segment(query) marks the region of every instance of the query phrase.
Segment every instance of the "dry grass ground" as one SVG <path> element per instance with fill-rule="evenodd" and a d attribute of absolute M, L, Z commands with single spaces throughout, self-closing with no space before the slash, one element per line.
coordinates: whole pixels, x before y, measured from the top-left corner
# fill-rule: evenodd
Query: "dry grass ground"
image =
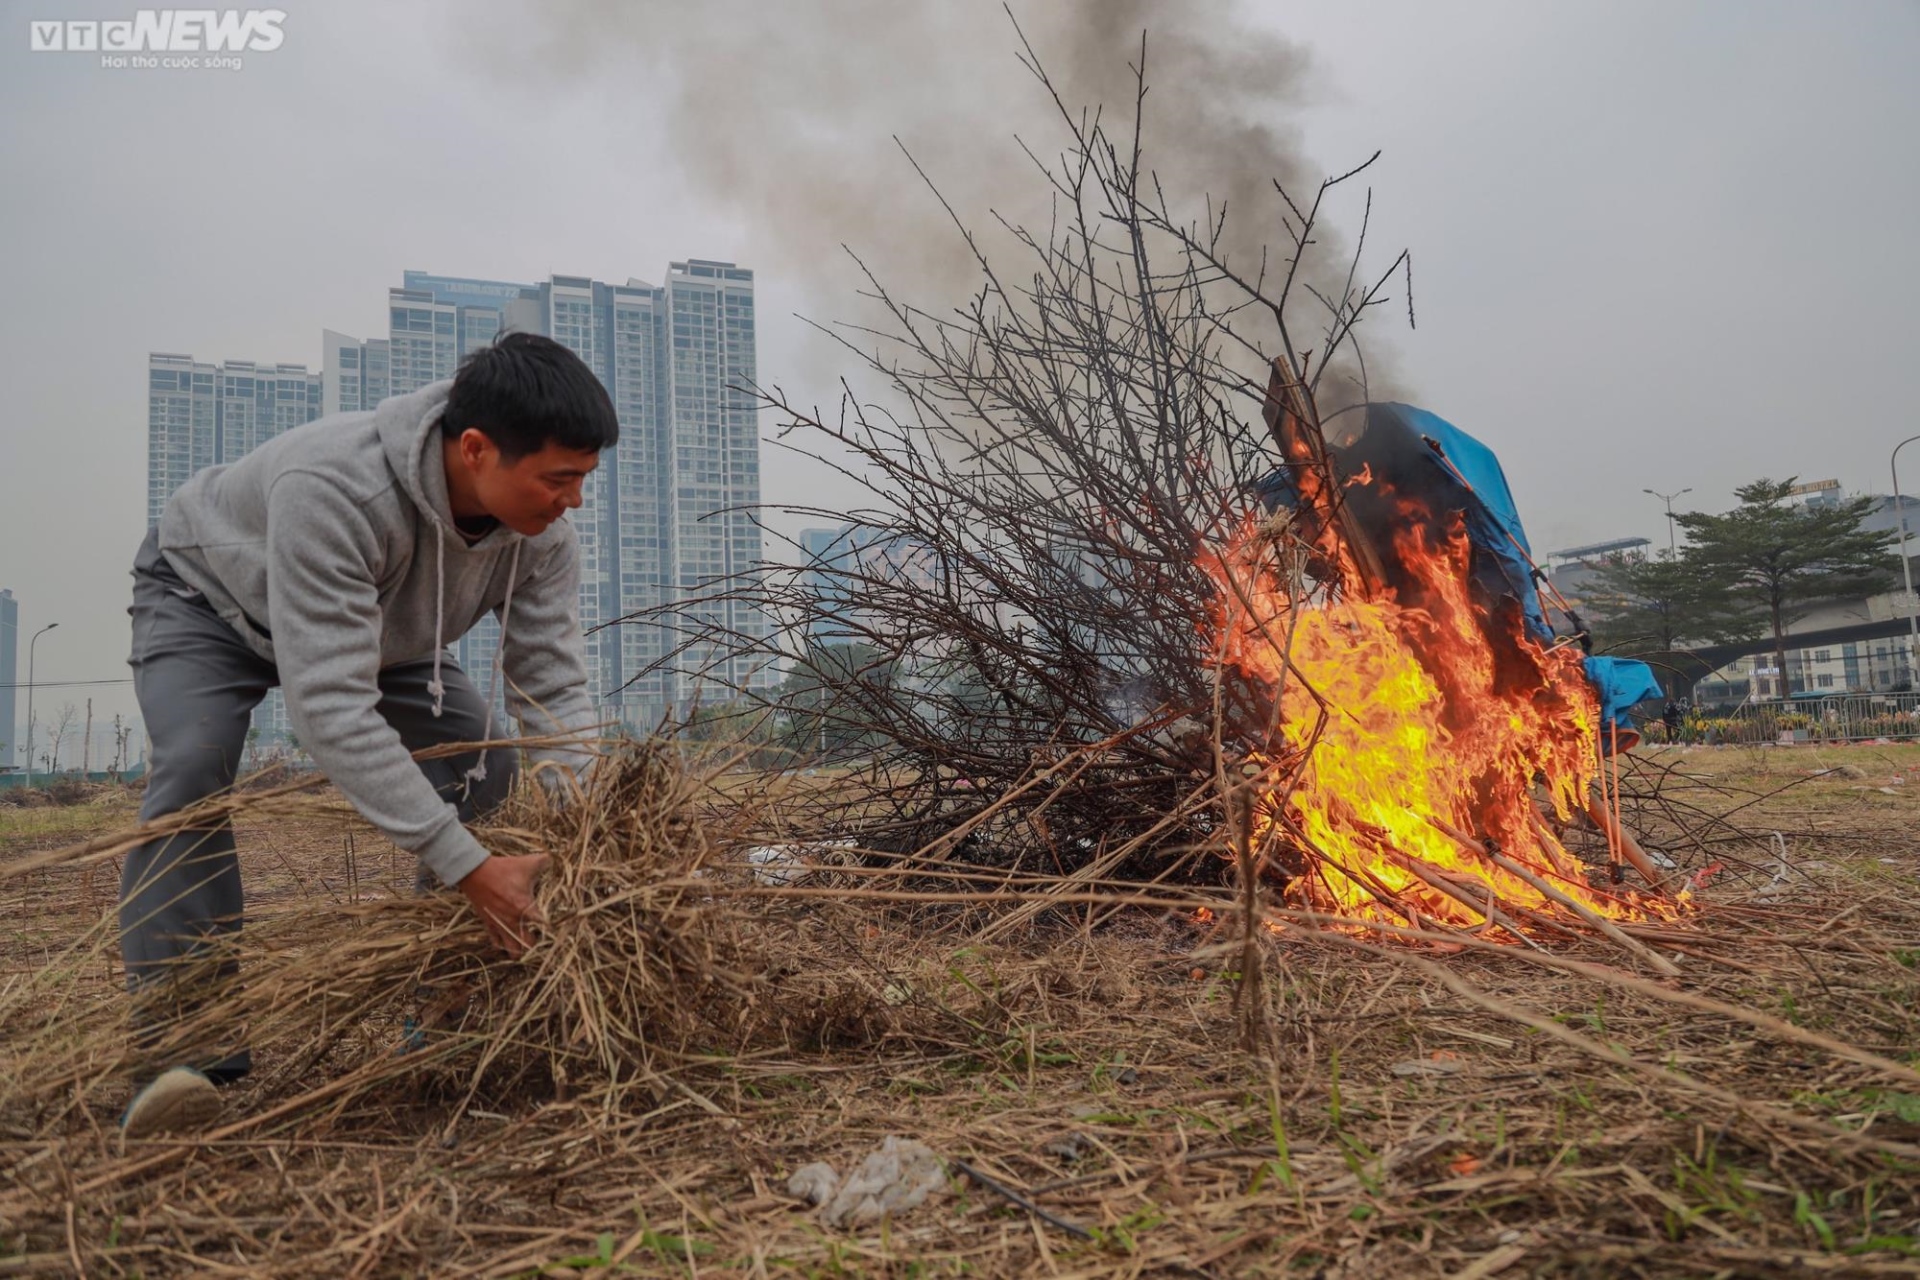
<path fill-rule="evenodd" d="M 1668 841 L 1685 874 L 1716 864 L 1684 929 L 1645 935 L 1682 969 L 1668 981 L 1600 942 L 1542 938 L 1543 951 L 1492 945 L 1451 954 L 1288 928 L 1262 941 L 1261 1019 L 1235 1017 L 1241 948 L 1172 908 L 1064 911 L 1025 933 L 982 944 L 941 908 L 772 897 L 732 903 L 776 923 L 796 965 L 835 964 L 841 1007 L 789 1018 L 776 1048 L 712 1046 L 702 1063 L 617 1105 L 561 1087 L 469 1090 L 450 1066 L 386 1070 L 406 1003 L 359 1022 L 337 1055 L 312 1063 L 259 1044 L 260 1069 L 229 1098 L 228 1123 L 207 1141 L 119 1144 L 111 1129 L 126 1083 L 101 1080 L 60 1104 L 0 1112 L 0 1274 L 132 1275 L 1485 1276 L 1920 1275 L 1920 748 L 1650 751 L 1640 785 L 1660 788 L 1661 813 L 1726 813 L 1762 838 Z M 409 881 L 412 868 L 340 816 L 240 825 L 255 921 L 353 910 Z M 0 881 L 0 963 L 10 984 L 64 965 L 66 1001 L 104 1023 L 119 1017 L 117 962 L 97 949 L 68 950 L 112 907 L 112 870 L 49 866 Z M 957 1177 L 947 1194 L 879 1228 L 831 1230 L 783 1194 L 788 1173 L 818 1158 L 845 1168 L 891 1134 L 916 1137 L 1002 1187 Z M 124 804 L 60 812 L 0 809 L 0 866 L 127 819 Z M 0 1073 L 29 1060 L 39 1028 L 27 1018 L 0 1028 Z M 371 1092 L 337 1088 L 355 1069 L 387 1072 Z M 786 979 L 795 1006 L 819 998 L 802 971 Z"/>

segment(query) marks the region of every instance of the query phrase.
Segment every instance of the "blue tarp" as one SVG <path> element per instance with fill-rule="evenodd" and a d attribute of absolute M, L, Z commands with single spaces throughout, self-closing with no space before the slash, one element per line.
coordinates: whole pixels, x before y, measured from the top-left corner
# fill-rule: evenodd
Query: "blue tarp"
<path fill-rule="evenodd" d="M 1532 577 L 1531 550 L 1503 470 L 1495 454 L 1483 444 L 1432 412 L 1400 403 L 1381 406 L 1397 413 L 1411 429 L 1437 447 L 1438 452 L 1428 451 L 1432 464 L 1457 484 L 1464 484 L 1470 499 L 1464 506 L 1468 535 L 1475 547 L 1495 561 L 1523 611 L 1529 633 L 1540 643 L 1551 643 L 1552 631 L 1542 611 Z"/>
<path fill-rule="evenodd" d="M 1590 657 L 1585 658 L 1585 673 L 1599 695 L 1602 725 L 1617 731 L 1625 728 L 1626 713 L 1630 707 L 1644 700 L 1664 697 L 1664 693 L 1648 664 L 1635 660 L 1611 657 Z"/>
<path fill-rule="evenodd" d="M 1433 462 L 1469 490 L 1471 498 L 1465 508 L 1468 537 L 1477 549 L 1495 561 L 1523 610 L 1529 632 L 1544 645 L 1554 636 L 1540 605 L 1534 582 L 1530 547 L 1503 470 L 1495 454 L 1483 444 L 1431 412 L 1409 405 L 1391 405 L 1417 432 L 1439 448 Z M 1639 740 L 1625 717 L 1629 708 L 1644 700 L 1664 696 L 1652 669 L 1645 662 L 1615 657 L 1587 657 L 1584 663 L 1585 674 L 1599 696 L 1604 745 L 1625 749 Z"/>
<path fill-rule="evenodd" d="M 1504 472 L 1495 454 L 1488 447 L 1430 411 L 1399 403 L 1368 404 L 1365 429 L 1385 431 L 1387 440 L 1405 440 L 1396 427 L 1425 442 L 1421 452 L 1443 489 L 1459 493 L 1469 540 L 1476 549 L 1476 575 L 1489 590 L 1500 588 L 1519 603 L 1529 635 L 1544 646 L 1556 639 L 1540 603 L 1529 544 Z M 1645 699 L 1663 696 L 1652 669 L 1642 661 L 1591 656 L 1585 662 L 1585 673 L 1599 695 L 1603 726 L 1617 730 L 1602 739 L 1623 749 L 1639 738 L 1625 723 L 1626 709 Z M 1259 486 L 1258 495 L 1265 503 L 1293 505 L 1297 500 L 1285 471 L 1270 476 Z M 1413 447 L 1410 442 L 1397 447 L 1401 458 Z"/>

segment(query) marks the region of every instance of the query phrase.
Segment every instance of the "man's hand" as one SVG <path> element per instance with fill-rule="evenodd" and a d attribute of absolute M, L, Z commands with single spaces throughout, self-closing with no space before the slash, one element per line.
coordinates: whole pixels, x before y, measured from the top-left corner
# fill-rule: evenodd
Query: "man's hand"
<path fill-rule="evenodd" d="M 532 885 L 548 860 L 547 855 L 491 856 L 456 885 L 470 902 L 496 944 L 512 957 L 519 957 L 531 943 L 526 931 L 527 922 L 539 923 L 539 916 L 533 905 Z"/>

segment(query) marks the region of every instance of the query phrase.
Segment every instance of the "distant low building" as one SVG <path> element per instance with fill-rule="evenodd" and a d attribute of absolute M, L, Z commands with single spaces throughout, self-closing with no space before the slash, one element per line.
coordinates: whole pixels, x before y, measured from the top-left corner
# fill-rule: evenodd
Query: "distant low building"
<path fill-rule="evenodd" d="M 1915 688 L 1911 635 L 1905 633 L 1805 647 L 1795 645 L 1794 636 L 1881 624 L 1892 624 L 1907 616 L 1903 593 L 1887 593 L 1861 599 L 1826 602 L 1798 615 L 1787 629 L 1784 679 L 1772 652 L 1735 659 L 1694 685 L 1693 700 L 1709 704 L 1776 701 L 1784 696 L 1904 693 Z"/>
<path fill-rule="evenodd" d="M 1879 694 L 1911 691 L 1915 686 L 1916 673 L 1912 643 L 1907 633 L 1795 647 L 1792 636 L 1860 628 L 1885 632 L 1910 609 L 1902 590 L 1864 598 L 1823 602 L 1796 615 L 1787 630 L 1786 672 L 1779 671 L 1772 653 L 1736 658 L 1692 686 L 1692 698 L 1707 705 L 1778 700 L 1785 696 Z M 1601 565 L 1609 558 L 1647 552 L 1652 544 L 1646 538 L 1624 538 L 1551 552 L 1547 557 L 1548 582 L 1578 610 L 1583 607 Z M 1920 499 L 1903 494 L 1898 503 L 1888 495 L 1869 495 L 1873 504 L 1861 526 L 1868 531 L 1897 534 L 1902 512 L 1906 515 L 1916 578 L 1920 580 Z M 1794 486 L 1788 501 L 1814 509 L 1834 507 L 1847 500 L 1838 480 L 1824 479 Z"/>
<path fill-rule="evenodd" d="M 1784 674 L 1771 653 L 1736 661 L 1695 686 L 1695 698 L 1712 703 L 1779 700 L 1784 696 L 1904 693 L 1915 688 L 1914 647 L 1910 632 L 1853 641 L 1787 648 Z M 1911 604 L 1903 589 L 1863 598 L 1823 602 L 1796 616 L 1786 631 L 1791 635 L 1893 623 L 1909 616 Z M 1920 499 L 1903 494 L 1897 503 L 1890 495 L 1868 494 L 1873 504 L 1860 526 L 1871 533 L 1898 534 L 1904 512 L 1911 540 L 1908 552 L 1920 552 L 1920 510 Z M 1794 486 L 1789 498 L 1811 508 L 1834 507 L 1847 500 L 1838 481 L 1829 479 Z"/>
<path fill-rule="evenodd" d="M 1898 535 L 1900 531 L 1900 517 L 1903 511 L 1906 516 L 1910 552 L 1920 552 L 1920 498 L 1903 494 L 1897 503 L 1891 495 L 1868 495 L 1874 504 L 1860 527 L 1869 531 Z"/>
<path fill-rule="evenodd" d="M 1546 559 L 1547 578 L 1552 587 L 1576 609 L 1584 608 L 1586 594 L 1590 589 L 1600 567 L 1608 558 L 1644 553 L 1651 541 L 1642 537 L 1628 537 L 1570 548 L 1549 553 Z"/>

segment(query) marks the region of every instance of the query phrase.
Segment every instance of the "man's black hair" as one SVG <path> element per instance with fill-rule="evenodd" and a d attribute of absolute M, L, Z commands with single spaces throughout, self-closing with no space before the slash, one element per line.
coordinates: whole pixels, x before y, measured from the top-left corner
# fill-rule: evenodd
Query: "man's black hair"
<path fill-rule="evenodd" d="M 469 428 L 477 428 L 497 445 L 508 462 L 536 452 L 550 443 L 575 451 L 600 451 L 616 444 L 619 431 L 616 414 L 605 388 L 582 360 L 562 344 L 542 335 L 513 331 L 470 353 L 461 361 L 442 416 L 442 430 L 450 439 Z"/>

